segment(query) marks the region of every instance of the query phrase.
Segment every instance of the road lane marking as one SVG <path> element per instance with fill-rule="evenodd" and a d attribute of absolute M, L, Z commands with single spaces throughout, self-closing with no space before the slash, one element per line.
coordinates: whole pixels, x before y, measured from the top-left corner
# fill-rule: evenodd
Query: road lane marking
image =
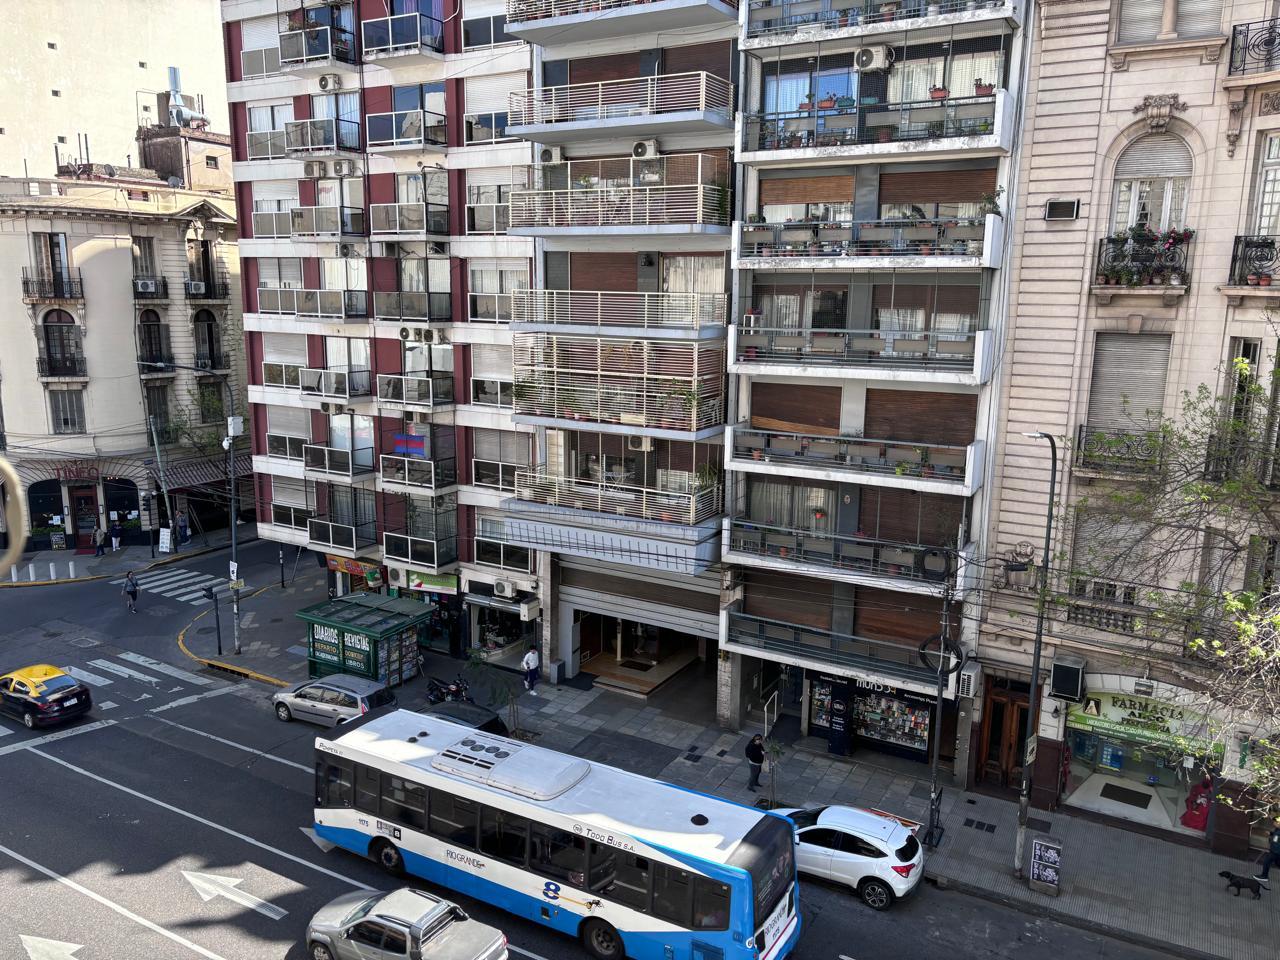
<path fill-rule="evenodd" d="M 102 720 L 50 734 L 30 740 L 0 748 L 0 756 L 35 747 L 46 743 L 50 743 L 65 739 L 96 730 L 116 725 L 116 720 Z"/>
<path fill-rule="evenodd" d="M 183 870 L 181 875 L 189 882 L 203 902 L 207 903 L 216 898 L 221 897 L 275 920 L 281 919 L 287 915 L 287 911 L 246 891 L 238 889 L 245 879 Z"/>
<path fill-rule="evenodd" d="M 148 684 L 154 688 L 161 682 L 159 678 L 142 673 L 105 659 L 90 660 L 90 665 L 123 678 L 131 679 Z"/>
<path fill-rule="evenodd" d="M 12 735 L 13 731 L 12 729 L 5 727 L 0 727 L 0 738 Z"/>
<path fill-rule="evenodd" d="M 98 710 L 103 711 L 114 709 L 118 707 L 117 703 L 110 701 L 104 701 L 98 704 Z"/>
<path fill-rule="evenodd" d="M 176 943 L 209 960 L 224 960 L 226 959 L 177 934 L 172 932 L 70 879 L 65 877 L 1 844 L 0 853 L 93 900 L 122 916 Z"/>
<path fill-rule="evenodd" d="M 83 945 L 24 935 L 19 935 L 20 941 L 29 960 L 76 960 L 74 955 Z"/>
<path fill-rule="evenodd" d="M 118 655 L 119 659 L 126 660 L 134 664 L 184 681 L 189 684 L 197 686 L 209 686 L 215 683 L 212 679 L 200 676 L 140 654 L 129 652 L 125 652 Z"/>
<path fill-rule="evenodd" d="M 64 666 L 59 668 L 65 673 L 84 683 L 94 686 L 104 687 L 111 685 L 114 681 L 107 678 L 78 667 L 68 666 Z"/>
<path fill-rule="evenodd" d="M 310 776 L 314 775 L 314 769 L 310 766 L 289 760 L 236 742 L 225 738 L 160 717 L 152 716 L 151 719 L 185 731 L 192 734 L 206 738 L 232 748 L 300 770 Z"/>
<path fill-rule="evenodd" d="M 153 714 L 158 713 L 206 699 L 242 690 L 250 684 L 242 683 L 207 691 L 175 700 L 151 709 L 149 712 Z"/>
<path fill-rule="evenodd" d="M 221 582 L 221 578 L 215 577 L 193 580 L 181 583 L 167 584 L 151 591 L 166 597 L 175 598 L 182 595 L 197 594 L 202 595 L 205 588 Z"/>

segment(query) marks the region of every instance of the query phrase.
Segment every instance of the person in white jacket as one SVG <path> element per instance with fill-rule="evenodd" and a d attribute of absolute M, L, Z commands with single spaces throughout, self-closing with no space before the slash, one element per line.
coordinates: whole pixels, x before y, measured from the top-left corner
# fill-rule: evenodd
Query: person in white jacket
<path fill-rule="evenodd" d="M 532 695 L 536 696 L 535 687 L 540 675 L 538 650 L 536 644 L 531 644 L 522 661 L 522 668 L 525 674 L 524 683 L 525 687 Z"/>

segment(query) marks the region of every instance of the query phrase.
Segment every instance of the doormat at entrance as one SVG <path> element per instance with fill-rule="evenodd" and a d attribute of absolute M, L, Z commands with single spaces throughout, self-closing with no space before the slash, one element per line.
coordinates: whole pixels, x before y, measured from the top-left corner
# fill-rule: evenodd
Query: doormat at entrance
<path fill-rule="evenodd" d="M 1149 806 L 1151 794 L 1128 789 L 1111 783 L 1105 783 L 1100 792 L 1100 797 L 1144 809 Z"/>
<path fill-rule="evenodd" d="M 642 672 L 650 670 L 654 665 L 650 663 L 641 661 L 628 659 L 621 661 L 620 666 L 628 669 Z"/>

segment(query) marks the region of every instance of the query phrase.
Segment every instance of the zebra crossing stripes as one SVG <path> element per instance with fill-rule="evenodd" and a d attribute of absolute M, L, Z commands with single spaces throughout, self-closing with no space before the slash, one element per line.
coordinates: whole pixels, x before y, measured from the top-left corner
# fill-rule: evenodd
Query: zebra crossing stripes
<path fill-rule="evenodd" d="M 212 587 L 220 598 L 229 594 L 226 578 L 202 572 L 183 569 L 166 569 L 161 571 L 143 574 L 137 577 L 141 591 L 158 595 L 195 606 L 209 603 L 203 592 Z M 124 584 L 124 577 L 110 581 L 114 585 Z"/>

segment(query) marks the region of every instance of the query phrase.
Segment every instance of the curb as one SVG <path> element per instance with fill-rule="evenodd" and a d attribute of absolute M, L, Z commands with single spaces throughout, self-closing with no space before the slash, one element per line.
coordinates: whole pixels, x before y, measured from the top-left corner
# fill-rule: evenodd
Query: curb
<path fill-rule="evenodd" d="M 195 623 L 207 614 L 208 609 L 200 613 L 180 631 L 176 638 L 179 649 L 189 658 L 205 667 L 245 679 L 253 680 L 272 686 L 283 688 L 291 686 L 290 682 L 243 667 L 193 654 L 185 643 L 186 634 Z M 271 588 L 266 586 L 247 596 L 254 597 Z"/>
<path fill-rule="evenodd" d="M 106 573 L 73 578 L 64 578 L 60 579 L 10 582 L 0 582 L 0 589 L 62 585 L 90 582 L 119 577 L 120 573 Z M 216 545 L 157 559 L 137 568 L 142 572 L 192 557 L 199 556 L 229 548 L 229 544 Z"/>

